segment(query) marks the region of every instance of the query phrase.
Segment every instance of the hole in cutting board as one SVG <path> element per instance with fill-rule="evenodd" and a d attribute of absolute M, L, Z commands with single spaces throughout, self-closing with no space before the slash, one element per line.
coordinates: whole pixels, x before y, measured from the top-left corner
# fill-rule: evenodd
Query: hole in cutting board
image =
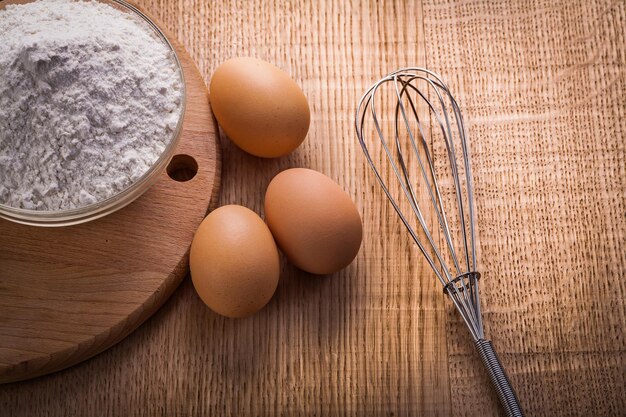
<path fill-rule="evenodd" d="M 171 160 L 166 169 L 168 176 L 172 179 L 179 182 L 185 182 L 194 178 L 198 170 L 198 164 L 194 158 L 185 154 L 176 154 Z"/>

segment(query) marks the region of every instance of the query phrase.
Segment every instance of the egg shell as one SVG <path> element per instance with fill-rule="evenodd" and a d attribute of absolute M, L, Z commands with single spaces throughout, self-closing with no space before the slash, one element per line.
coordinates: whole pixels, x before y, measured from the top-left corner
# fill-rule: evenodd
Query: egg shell
<path fill-rule="evenodd" d="M 280 273 L 279 254 L 274 240 L 267 226 L 257 214 L 245 207 L 234 205 L 227 205 L 213 211 L 201 223 L 193 239 L 190 251 L 190 267 L 193 284 L 202 301 L 215 312 L 228 317 L 244 317 L 254 313 L 267 304 L 276 290 Z"/>
<path fill-rule="evenodd" d="M 316 274 L 330 274 L 342 269 L 351 263 L 358 253 L 362 238 L 362 225 L 360 215 L 351 199 L 338 184 L 326 176 L 316 171 L 302 168 L 296 168 L 283 171 L 273 178 L 268 187 L 265 198 L 265 214 L 267 223 L 278 245 L 292 263 L 304 271 Z"/>
<path fill-rule="evenodd" d="M 299 86 L 284 72 L 272 64 L 253 58 L 233 58 L 221 64 L 213 74 L 210 84 L 210 101 L 215 116 L 227 136 L 241 149 L 255 156 L 270 158 L 283 156 L 292 152 L 302 143 L 308 132 L 310 121 L 310 112 L 307 100 Z"/>

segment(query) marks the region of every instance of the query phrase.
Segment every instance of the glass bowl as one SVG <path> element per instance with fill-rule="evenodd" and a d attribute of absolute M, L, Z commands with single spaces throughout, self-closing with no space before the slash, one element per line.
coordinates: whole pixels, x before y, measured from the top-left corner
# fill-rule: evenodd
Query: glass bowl
<path fill-rule="evenodd" d="M 124 190 L 104 200 L 75 209 L 59 210 L 51 211 L 22 209 L 0 204 L 0 217 L 10 221 L 27 225 L 49 227 L 73 225 L 83 223 L 100 218 L 116 211 L 133 202 L 147 191 L 159 178 L 169 163 L 174 154 L 181 135 L 186 103 L 186 93 L 183 69 L 175 50 L 165 35 L 152 20 L 131 4 L 123 0 L 97 0 L 98 2 L 111 5 L 117 9 L 134 15 L 147 23 L 157 36 L 172 53 L 177 66 L 182 85 L 182 102 L 180 116 L 170 141 L 158 159 L 143 175 Z M 34 0 L 8 0 L 0 2 L 0 10 L 10 4 L 25 4 Z"/>

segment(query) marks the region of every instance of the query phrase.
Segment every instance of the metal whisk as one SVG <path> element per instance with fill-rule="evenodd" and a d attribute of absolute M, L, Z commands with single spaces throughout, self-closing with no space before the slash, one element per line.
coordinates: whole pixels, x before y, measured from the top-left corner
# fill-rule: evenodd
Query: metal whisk
<path fill-rule="evenodd" d="M 405 68 L 390 73 L 370 87 L 359 102 L 355 118 L 356 133 L 367 160 L 383 190 L 413 239 L 421 251 L 466 324 L 507 416 L 524 416 L 517 397 L 490 341 L 485 339 L 480 309 L 479 288 L 479 274 L 476 265 L 474 206 L 470 160 L 464 123 L 459 107 L 447 86 L 437 74 L 423 68 Z M 428 204 L 432 210 L 434 229 L 430 227 L 424 209 Z M 387 164 L 392 170 L 379 170 L 379 164 Z M 390 187 L 389 181 L 397 180 L 400 187 Z M 437 151 L 442 156 L 441 160 L 435 158 Z"/>

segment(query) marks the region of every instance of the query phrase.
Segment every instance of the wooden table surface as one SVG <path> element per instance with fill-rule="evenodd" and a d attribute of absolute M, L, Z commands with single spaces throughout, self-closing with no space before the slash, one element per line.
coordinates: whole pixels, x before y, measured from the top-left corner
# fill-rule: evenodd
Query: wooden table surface
<path fill-rule="evenodd" d="M 301 85 L 311 105 L 312 119 L 308 140 L 294 154 L 278 160 L 262 160 L 246 155 L 222 138 L 223 164 L 221 204 L 238 203 L 261 212 L 264 189 L 273 175 L 288 167 L 302 166 L 317 169 L 340 183 L 354 199 L 364 220 L 364 244 L 356 261 L 344 271 L 328 277 L 309 276 L 284 262 L 279 287 L 271 303 L 257 315 L 243 320 L 222 319 L 204 307 L 187 279 L 160 311 L 121 343 L 92 359 L 67 370 L 33 380 L 0 386 L 0 416 L 276 416 L 327 416 L 502 415 L 464 327 L 374 183 L 354 138 L 352 119 L 356 101 L 367 85 L 390 70 L 407 65 L 427 66 L 445 77 L 461 106 L 469 126 L 480 240 L 483 312 L 486 330 L 499 352 L 528 416 L 624 416 L 626 360 L 626 138 L 626 3 L 622 1 L 483 1 L 335 2 L 325 1 L 209 2 L 201 0 L 141 0 L 139 5 L 161 21 L 187 48 L 207 81 L 221 60 L 240 55 L 258 56 L 283 68 Z"/>

